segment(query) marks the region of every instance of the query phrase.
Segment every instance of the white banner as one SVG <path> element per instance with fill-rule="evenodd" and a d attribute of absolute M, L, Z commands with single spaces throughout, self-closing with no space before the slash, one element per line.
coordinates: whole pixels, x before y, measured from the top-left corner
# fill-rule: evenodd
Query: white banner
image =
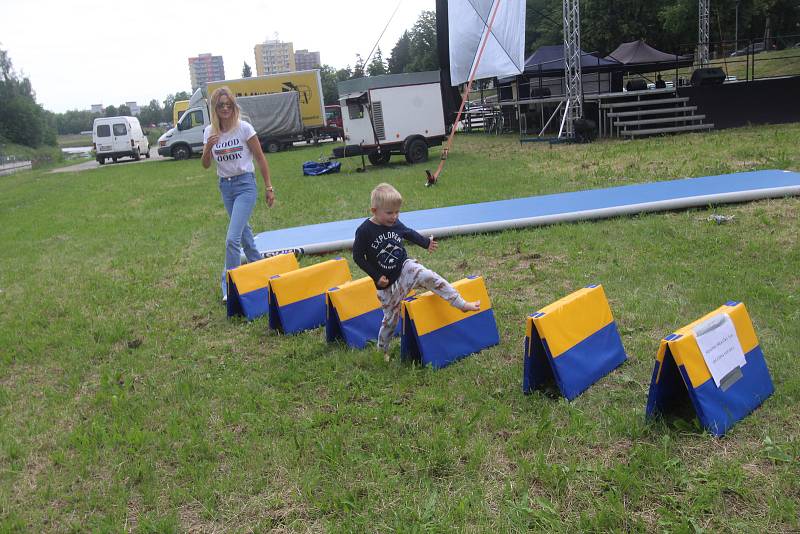
<path fill-rule="evenodd" d="M 737 367 L 742 367 L 747 363 L 733 323 L 728 314 L 721 314 L 710 318 L 697 326 L 693 329 L 702 355 L 718 388 L 724 378 Z"/>
<path fill-rule="evenodd" d="M 474 77 L 476 79 L 510 76 L 522 73 L 524 66 L 525 24 L 525 0 L 448 0 L 448 18 L 451 84 L 457 85 L 467 82 L 474 68 L 493 13 L 496 9 L 491 31 Z"/>

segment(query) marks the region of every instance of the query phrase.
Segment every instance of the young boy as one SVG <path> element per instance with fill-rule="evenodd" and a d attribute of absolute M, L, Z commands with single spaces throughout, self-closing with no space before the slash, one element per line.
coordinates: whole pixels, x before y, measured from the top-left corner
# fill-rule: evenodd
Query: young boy
<path fill-rule="evenodd" d="M 480 310 L 480 301 L 466 302 L 453 286 L 436 273 L 426 268 L 414 259 L 408 258 L 403 242 L 404 238 L 432 252 L 437 249 L 438 243 L 432 238 L 427 238 L 402 224 L 398 219 L 402 200 L 400 193 L 389 184 L 383 183 L 375 187 L 371 194 L 371 217 L 363 222 L 356 231 L 353 249 L 354 260 L 374 281 L 384 314 L 378 338 L 378 348 L 384 351 L 387 361 L 389 343 L 400 317 L 402 301 L 413 288 L 422 287 L 435 293 L 455 307 L 465 312 Z"/>

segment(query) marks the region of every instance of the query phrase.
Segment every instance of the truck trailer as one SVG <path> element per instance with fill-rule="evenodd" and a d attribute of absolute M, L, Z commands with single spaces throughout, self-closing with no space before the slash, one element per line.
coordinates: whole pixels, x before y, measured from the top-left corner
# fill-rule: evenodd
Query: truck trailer
<path fill-rule="evenodd" d="M 304 127 L 301 120 L 298 96 L 296 92 L 279 93 L 237 97 L 237 102 L 241 109 L 241 118 L 252 123 L 263 149 L 268 152 L 275 152 L 291 146 L 293 142 L 303 140 L 304 136 Z M 158 151 L 159 155 L 181 159 L 187 159 L 193 154 L 201 154 L 203 150 L 203 131 L 210 123 L 210 118 L 207 100 L 201 89 L 198 89 L 190 100 L 190 104 L 176 126 L 165 133 L 158 139 Z"/>
<path fill-rule="evenodd" d="M 441 145 L 446 136 L 446 129 L 439 71 L 376 76 L 343 81 L 338 84 L 342 114 L 345 146 L 333 149 L 333 157 L 366 156 L 374 166 L 388 163 L 392 155 L 404 155 L 407 162 L 416 163 L 428 160 L 429 147 Z"/>

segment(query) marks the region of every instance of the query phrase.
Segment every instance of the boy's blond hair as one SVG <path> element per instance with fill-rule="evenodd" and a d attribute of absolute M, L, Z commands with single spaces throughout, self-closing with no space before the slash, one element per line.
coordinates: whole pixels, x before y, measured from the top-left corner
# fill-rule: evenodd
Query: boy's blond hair
<path fill-rule="evenodd" d="M 402 195 L 393 186 L 387 183 L 381 183 L 374 188 L 371 194 L 371 208 L 382 209 L 399 209 L 402 204 Z"/>

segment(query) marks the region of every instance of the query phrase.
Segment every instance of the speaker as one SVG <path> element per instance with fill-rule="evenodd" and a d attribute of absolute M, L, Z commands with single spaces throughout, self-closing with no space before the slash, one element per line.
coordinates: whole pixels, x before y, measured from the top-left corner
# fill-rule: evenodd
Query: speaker
<path fill-rule="evenodd" d="M 646 80 L 640 78 L 638 79 L 634 79 L 630 80 L 626 83 L 626 87 L 627 91 L 634 91 L 647 90 L 647 84 Z"/>
<path fill-rule="evenodd" d="M 583 143 L 588 143 L 593 141 L 596 137 L 597 131 L 597 127 L 595 121 L 588 119 L 580 118 L 575 120 L 573 124 L 576 142 Z"/>
<path fill-rule="evenodd" d="M 692 74 L 690 83 L 693 86 L 718 85 L 723 83 L 726 77 L 725 73 L 721 68 L 715 67 L 710 68 L 702 68 L 695 70 Z"/>

